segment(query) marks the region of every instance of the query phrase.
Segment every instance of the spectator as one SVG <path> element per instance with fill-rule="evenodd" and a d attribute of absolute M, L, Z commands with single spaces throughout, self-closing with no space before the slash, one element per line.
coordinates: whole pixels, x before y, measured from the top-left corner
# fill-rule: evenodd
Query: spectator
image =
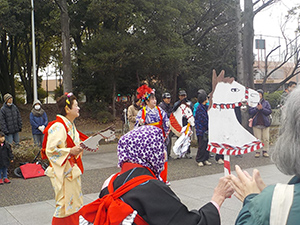
<path fill-rule="evenodd" d="M 193 109 L 193 116 L 195 116 L 196 110 L 200 103 L 198 101 L 194 104 Z M 197 93 L 197 95 L 203 91 L 203 89 L 199 89 Z M 209 106 L 209 97 L 208 95 L 208 100 L 206 104 Z"/>
<path fill-rule="evenodd" d="M 249 109 L 249 113 L 253 119 L 253 132 L 255 137 L 262 141 L 264 145 L 263 156 L 264 157 L 269 157 L 268 151 L 269 149 L 269 131 L 270 121 L 268 116 L 272 113 L 272 110 L 270 105 L 268 101 L 266 101 L 263 97 L 264 93 L 262 89 L 258 89 L 257 92 L 259 93 L 260 99 L 259 104 L 255 107 L 250 107 Z M 260 149 L 256 151 L 255 158 L 259 158 L 260 156 Z"/>
<path fill-rule="evenodd" d="M 17 145 L 19 145 L 19 133 L 22 129 L 22 122 L 19 110 L 18 109 L 13 103 L 13 98 L 11 94 L 8 93 L 4 95 L 4 103 L 1 109 L 0 121 L 1 125 L 1 131 L 5 133 L 5 137 L 8 143 L 13 144 L 13 142 Z"/>
<path fill-rule="evenodd" d="M 205 165 L 210 165 L 212 164 L 208 161 L 209 157 L 209 152 L 205 149 L 207 149 L 208 139 L 208 115 L 207 113 L 208 107 L 207 105 L 208 97 L 205 91 L 204 92 L 203 88 L 201 92 L 198 91 L 198 100 L 199 104 L 196 110 L 195 117 L 195 123 L 196 133 L 198 141 L 198 149 L 196 157 L 196 161 L 199 167 L 203 167 Z"/>
<path fill-rule="evenodd" d="M 4 183 L 8 183 L 12 182 L 8 179 L 7 174 L 7 170 L 10 164 L 10 162 L 13 162 L 13 156 L 10 144 L 5 141 L 5 135 L 4 133 L 0 131 L 0 185 L 3 185 Z"/>
<path fill-rule="evenodd" d="M 81 176 L 83 172 L 82 155 L 83 150 L 79 144 L 88 137 L 78 131 L 75 126 L 74 121 L 79 115 L 79 111 L 80 109 L 76 97 L 71 93 L 66 93 L 57 100 L 58 111 L 59 115 L 57 115 L 56 120 L 51 122 L 44 131 L 45 135 L 46 143 L 45 153 L 51 165 L 46 169 L 45 174 L 50 178 L 55 194 L 55 199 L 56 207 L 52 222 L 52 225 L 71 224 L 76 224 L 78 221 L 78 210 L 82 207 L 83 201 L 83 196 L 81 188 Z"/>
<path fill-rule="evenodd" d="M 170 102 L 171 104 L 171 97 L 170 93 L 166 92 L 167 93 L 162 94 L 162 99 L 163 101 L 159 104 L 159 108 L 160 106 L 167 114 L 168 118 L 169 118 L 172 112 L 172 108 Z"/>
<path fill-rule="evenodd" d="M 128 107 L 127 117 L 129 122 L 129 130 L 135 129 L 134 128 L 136 120 L 136 114 L 137 116 L 139 109 L 140 111 L 140 105 L 141 101 L 137 98 L 135 98 L 134 101 L 134 103 Z"/>
<path fill-rule="evenodd" d="M 284 91 L 281 97 L 281 106 L 283 106 L 289 95 L 294 89 L 297 85 L 297 83 L 293 81 L 290 81 L 287 86 L 287 87 Z"/>
<path fill-rule="evenodd" d="M 48 123 L 48 120 L 46 112 L 42 109 L 42 105 L 40 101 L 39 100 L 35 100 L 32 106 L 32 109 L 30 115 L 30 123 L 32 128 L 32 132 L 34 141 L 34 144 L 37 146 L 42 147 L 43 138 L 44 136 L 43 132 Z"/>
<path fill-rule="evenodd" d="M 285 104 L 285 115 L 286 113 L 285 121 L 281 126 L 278 139 L 274 149 L 271 154 L 271 158 L 272 160 L 280 171 L 287 175 L 295 175 L 287 184 L 281 184 L 271 185 L 266 187 L 260 176 L 259 171 L 254 169 L 252 177 L 237 166 L 236 167 L 237 177 L 231 175 L 232 183 L 236 193 L 236 197 L 243 202 L 243 207 L 240 212 L 235 223 L 236 225 L 269 224 L 279 224 L 294 225 L 299 223 L 300 219 L 299 209 L 300 189 L 300 150 L 299 146 L 300 114 L 300 89 L 298 86 L 290 95 Z"/>
<path fill-rule="evenodd" d="M 219 209 L 226 198 L 232 194 L 232 188 L 229 183 L 228 177 L 224 177 L 220 179 L 218 184 L 210 201 L 198 210 L 189 211 L 186 206 L 182 203 L 173 191 L 165 184 L 158 180 L 160 174 L 163 168 L 165 157 L 165 148 L 162 130 L 152 126 L 143 126 L 129 132 L 121 137 L 118 144 L 118 156 L 119 160 L 118 164 L 121 169 L 120 173 L 113 182 L 113 189 L 115 190 L 125 183 L 136 177 L 143 175 L 149 175 L 156 178 L 137 186 L 122 196 L 122 200 L 133 208 L 138 214 L 149 225 L 153 224 L 166 225 L 166 224 L 179 225 L 187 224 L 192 225 L 220 225 L 220 218 Z M 99 204 L 98 200 L 84 207 L 80 212 L 83 212 L 82 216 L 86 219 L 85 215 L 92 219 L 95 225 L 99 225 L 95 218 Z M 98 198 L 102 198 L 108 194 L 108 186 L 111 176 L 104 184 Z M 96 218 L 100 219 L 101 215 Z M 93 211 L 93 217 L 91 214 Z"/>
<path fill-rule="evenodd" d="M 169 119 L 172 112 L 172 108 L 170 102 L 171 104 L 171 97 L 170 93 L 166 92 L 167 93 L 162 94 L 162 98 L 163 100 L 159 105 L 167 114 L 167 115 Z M 166 143 L 168 143 L 167 146 L 167 151 L 168 159 L 172 158 L 170 157 L 172 144 L 172 133 L 171 130 L 167 138 Z"/>

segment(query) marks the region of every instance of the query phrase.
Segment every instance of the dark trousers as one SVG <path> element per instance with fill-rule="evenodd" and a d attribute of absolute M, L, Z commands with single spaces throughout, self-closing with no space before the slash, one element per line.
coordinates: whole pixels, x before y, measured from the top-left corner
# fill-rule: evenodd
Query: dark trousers
<path fill-rule="evenodd" d="M 224 155 L 218 154 L 216 154 L 215 159 L 217 161 L 220 159 L 224 160 Z"/>
<path fill-rule="evenodd" d="M 169 157 L 171 153 L 172 141 L 172 132 L 170 132 L 167 138 L 165 144 L 166 142 L 167 152 L 168 157 Z"/>
<path fill-rule="evenodd" d="M 209 159 L 209 152 L 205 149 L 207 149 L 208 140 L 203 140 L 203 136 L 197 136 L 198 144 L 198 149 L 196 157 L 196 162 L 203 162 Z"/>

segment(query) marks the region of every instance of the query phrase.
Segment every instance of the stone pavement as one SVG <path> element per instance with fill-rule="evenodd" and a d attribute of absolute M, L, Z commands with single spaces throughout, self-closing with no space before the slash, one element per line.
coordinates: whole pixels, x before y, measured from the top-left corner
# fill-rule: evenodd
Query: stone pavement
<path fill-rule="evenodd" d="M 51 224 L 52 216 L 54 212 L 55 203 L 53 199 L 48 200 L 31 202 L 32 203 L 8 205 L 0 208 L 0 225 L 47 225 Z M 215 186 L 217 185 L 219 178 L 223 176 L 223 172 L 210 175 L 205 175 L 171 181 L 171 188 L 179 197 L 184 204 L 186 204 L 189 209 L 198 209 L 209 201 L 210 201 Z M 86 153 L 83 159 L 86 172 L 93 171 L 98 172 L 98 168 L 108 168 L 117 163 L 117 157 L 115 151 L 115 146 L 109 146 L 114 149 L 106 154 L 101 154 L 101 163 L 99 163 L 99 158 L 90 153 Z M 225 201 L 221 208 L 221 217 L 223 225 L 230 225 L 234 224 L 235 219 L 243 204 L 233 196 L 233 197 Z M 256 167 L 260 170 L 261 175 L 266 184 L 273 184 L 278 182 L 285 183 L 291 178 L 279 172 L 273 164 L 269 165 Z M 99 192 L 88 194 L 84 194 L 84 205 L 94 200 L 98 197 Z M 246 169 L 251 175 L 252 172 L 252 168 Z M 35 179 L 29 180 L 19 180 L 25 182 L 34 181 Z M 0 188 L 0 202 L 3 197 L 1 193 L 1 187 Z M 194 159 L 191 161 L 186 160 L 185 162 L 190 162 L 195 163 Z M 3 185 L 2 187 L 9 187 L 9 185 Z M 15 183 L 19 184 L 16 179 Z M 251 160 L 255 157 L 251 156 Z M 39 180 L 43 178 L 35 178 Z M 14 185 L 14 179 L 12 183 Z"/>

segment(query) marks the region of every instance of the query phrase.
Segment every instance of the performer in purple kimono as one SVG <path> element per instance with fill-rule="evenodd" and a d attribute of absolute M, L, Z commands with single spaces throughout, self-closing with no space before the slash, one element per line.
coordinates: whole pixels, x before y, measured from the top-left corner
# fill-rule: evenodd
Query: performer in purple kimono
<path fill-rule="evenodd" d="M 138 94 L 137 97 L 142 100 L 142 101 L 145 105 L 138 113 L 136 117 L 136 121 L 135 128 L 136 128 L 143 125 L 150 125 L 155 126 L 161 129 L 162 129 L 163 135 L 165 138 L 169 130 L 169 119 L 165 111 L 163 110 L 158 106 L 156 106 L 156 102 L 157 103 L 154 90 L 150 88 L 146 85 L 144 85 L 137 89 Z M 164 166 L 165 169 L 162 171 L 161 176 L 162 180 L 166 183 L 169 184 L 167 180 L 167 161 Z M 166 145 L 169 143 L 165 143 Z"/>

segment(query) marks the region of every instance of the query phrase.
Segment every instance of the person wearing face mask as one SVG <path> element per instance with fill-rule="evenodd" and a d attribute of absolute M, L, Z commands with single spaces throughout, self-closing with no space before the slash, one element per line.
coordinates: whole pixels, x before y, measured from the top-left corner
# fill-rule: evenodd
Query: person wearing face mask
<path fill-rule="evenodd" d="M 34 143 L 37 146 L 42 147 L 42 144 L 44 136 L 43 132 L 48 123 L 48 120 L 46 112 L 42 109 L 41 105 L 42 105 L 40 101 L 39 100 L 35 100 L 32 106 L 32 109 L 30 115 L 30 125 L 31 123 L 33 137 Z"/>
<path fill-rule="evenodd" d="M 13 144 L 13 142 L 17 145 L 19 145 L 19 133 L 22 129 L 22 121 L 19 110 L 18 110 L 17 106 L 13 104 L 13 98 L 11 94 L 8 93 L 3 96 L 4 103 L 0 111 L 0 122 L 1 130 L 5 135 L 5 139 L 6 139 L 8 143 Z"/>

